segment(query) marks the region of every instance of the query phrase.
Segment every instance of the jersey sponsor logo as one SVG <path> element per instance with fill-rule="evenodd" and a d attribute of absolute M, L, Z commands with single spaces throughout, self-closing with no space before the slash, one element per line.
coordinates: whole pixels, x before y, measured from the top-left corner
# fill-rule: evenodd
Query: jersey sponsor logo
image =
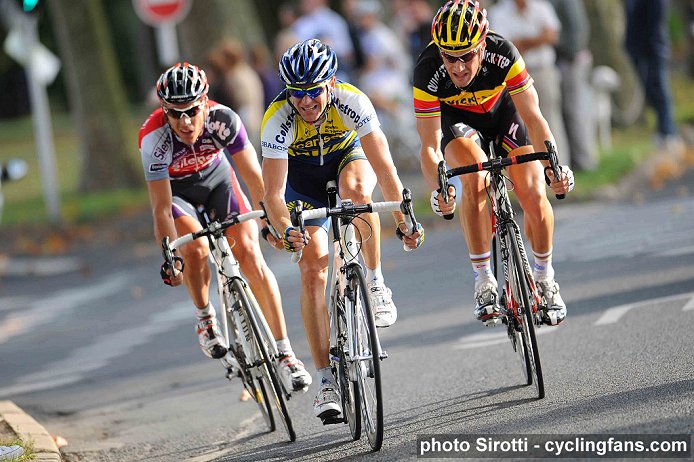
<path fill-rule="evenodd" d="M 165 136 L 162 142 L 157 145 L 152 155 L 155 158 L 159 160 L 164 160 L 169 152 L 172 150 L 172 141 L 169 136 Z"/>
<path fill-rule="evenodd" d="M 196 155 L 187 155 L 179 159 L 174 164 L 170 165 L 173 172 L 190 171 L 197 171 L 209 165 L 216 157 L 219 151 L 209 154 L 199 153 Z"/>
<path fill-rule="evenodd" d="M 493 52 L 487 51 L 484 58 L 487 63 L 493 64 L 503 69 L 507 68 L 511 64 L 511 60 L 507 57 Z"/>
<path fill-rule="evenodd" d="M 361 115 L 347 104 L 339 103 L 338 101 L 337 105 L 338 109 L 347 116 L 352 119 L 357 127 L 359 127 L 364 124 L 359 124 L 363 120 Z M 370 120 L 371 116 L 369 114 L 368 119 Z"/>
<path fill-rule="evenodd" d="M 286 119 L 280 125 L 280 132 L 275 136 L 275 140 L 277 143 L 284 144 L 288 135 L 289 131 L 291 128 L 291 124 L 293 116 L 293 111 L 288 114 Z M 282 149 L 282 150 L 286 150 L 286 147 Z M 272 149 L 278 149 L 277 147 Z"/>
<path fill-rule="evenodd" d="M 445 76 L 445 68 L 443 63 L 440 68 L 434 74 L 427 84 L 427 88 L 431 93 L 435 93 L 438 91 L 441 79 Z"/>
<path fill-rule="evenodd" d="M 207 129 L 212 133 L 216 133 L 220 140 L 224 140 L 228 138 L 231 134 L 231 128 L 227 126 L 226 122 L 216 120 L 218 121 L 210 121 L 207 125 Z"/>
<path fill-rule="evenodd" d="M 356 125 L 356 129 L 360 129 L 361 127 L 373 119 L 373 115 L 368 115 L 357 124 Z"/>
<path fill-rule="evenodd" d="M 149 165 L 149 172 L 152 173 L 163 171 L 167 169 L 168 165 L 164 163 L 154 163 Z"/>
<path fill-rule="evenodd" d="M 287 147 L 282 145 L 279 145 L 265 141 L 261 141 L 261 147 L 264 148 L 280 151 L 287 151 Z"/>
<path fill-rule="evenodd" d="M 517 131 L 519 127 L 519 124 L 517 123 L 512 123 L 509 129 L 508 134 L 515 140 L 517 140 Z"/>

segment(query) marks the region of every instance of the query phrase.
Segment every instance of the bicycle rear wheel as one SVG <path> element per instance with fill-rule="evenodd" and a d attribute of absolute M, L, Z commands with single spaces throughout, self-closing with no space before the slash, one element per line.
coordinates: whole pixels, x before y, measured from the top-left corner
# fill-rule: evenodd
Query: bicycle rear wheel
<path fill-rule="evenodd" d="M 523 344 L 525 352 L 524 356 L 526 363 L 526 371 L 530 373 L 527 381 L 534 383 L 539 399 L 544 398 L 545 394 L 543 377 L 535 330 L 536 299 L 531 296 L 530 286 L 526 269 L 529 265 L 523 258 L 522 243 L 517 228 L 510 224 L 507 229 L 512 271 L 509 272 L 514 275 L 511 280 L 512 294 L 517 299 L 519 314 L 522 313 L 522 318 L 515 318 L 521 323 Z M 512 286 L 516 286 L 515 292 Z"/>
<path fill-rule="evenodd" d="M 240 314 L 244 316 L 252 335 L 246 335 L 247 340 L 255 346 L 257 356 L 254 363 L 256 370 L 256 379 L 263 384 L 262 388 L 267 392 L 267 401 L 272 403 L 280 416 L 291 442 L 296 441 L 296 434 L 293 428 L 293 424 L 286 405 L 284 390 L 278 376 L 277 365 L 273 357 L 269 354 L 272 337 L 258 317 L 263 314 L 247 294 L 246 289 L 240 280 L 236 279 L 232 283 L 232 289 L 241 305 Z"/>
<path fill-rule="evenodd" d="M 380 366 L 381 361 L 379 343 L 372 310 L 368 296 L 367 288 L 363 271 L 360 265 L 354 264 L 349 266 L 347 277 L 354 308 L 353 326 L 355 359 L 351 366 L 355 367 L 359 393 L 364 429 L 371 447 L 373 451 L 378 451 L 382 447 L 384 421 Z"/>
<path fill-rule="evenodd" d="M 271 402 L 265 384 L 256 378 L 253 373 L 254 353 L 250 351 L 246 352 L 238 340 L 239 336 L 246 335 L 243 328 L 236 320 L 232 311 L 235 303 L 240 303 L 235 290 L 232 296 L 229 286 L 224 286 L 221 295 L 223 298 L 223 308 L 225 315 L 226 322 L 225 331 L 233 329 L 235 335 L 229 335 L 229 332 L 225 332 L 228 344 L 231 352 L 234 356 L 239 364 L 242 381 L 245 389 L 257 404 L 265 422 L 268 426 L 270 432 L 276 431 L 276 426 L 274 416 L 272 411 Z M 248 325 L 246 318 L 242 313 L 239 313 L 239 323 Z"/>

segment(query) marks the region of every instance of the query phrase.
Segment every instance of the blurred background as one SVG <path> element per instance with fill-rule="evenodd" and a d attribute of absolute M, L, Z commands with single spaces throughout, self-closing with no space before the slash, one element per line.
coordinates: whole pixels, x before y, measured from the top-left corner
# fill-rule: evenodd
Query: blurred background
<path fill-rule="evenodd" d="M 1 231 L 24 229 L 56 229 L 102 221 L 117 223 L 128 218 L 142 222 L 151 235 L 148 202 L 137 145 L 137 129 L 157 104 L 153 86 L 162 70 L 181 59 L 204 67 L 210 79 L 212 98 L 237 110 L 257 147 L 263 111 L 281 88 L 276 69 L 279 55 L 294 42 L 315 36 L 332 45 L 339 55 L 340 78 L 357 84 L 375 103 L 399 170 L 413 179 L 420 177 L 418 158 L 419 145 L 411 103 L 411 74 L 418 55 L 429 41 L 431 19 L 442 1 L 412 0 L 302 0 L 291 1 L 205 0 L 0 0 L 0 164 L 19 158 L 27 163 L 26 175 L 19 181 L 4 180 Z M 489 0 L 480 2 L 488 9 L 491 27 L 517 43 L 536 82 L 545 114 L 558 139 L 560 153 L 577 173 L 577 189 L 570 200 L 598 198 L 646 161 L 654 164 L 648 184 L 655 189 L 680 169 L 690 165 L 694 111 L 692 93 L 694 30 L 694 0 Z M 666 88 L 666 101 L 654 101 L 650 79 L 639 74 L 639 60 L 652 55 Z M 60 251 L 65 246 L 28 239 L 0 252 Z M 530 18 L 526 21 L 512 20 L 509 7 Z M 669 110 L 675 129 L 663 126 Z"/>

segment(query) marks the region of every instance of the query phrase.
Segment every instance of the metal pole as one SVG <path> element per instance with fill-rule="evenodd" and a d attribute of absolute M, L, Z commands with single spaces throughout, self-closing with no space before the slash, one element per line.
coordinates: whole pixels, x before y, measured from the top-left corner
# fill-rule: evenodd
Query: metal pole
<path fill-rule="evenodd" d="M 38 80 L 36 65 L 31 52 L 38 43 L 37 18 L 33 17 L 25 17 L 21 22 L 26 48 L 29 52 L 26 65 L 28 86 L 32 110 L 32 117 L 38 153 L 39 163 L 45 203 L 48 219 L 52 222 L 58 222 L 62 220 L 60 209 L 60 200 L 56 170 L 55 152 L 52 133 L 53 133 L 47 94 L 46 86 Z"/>
<path fill-rule="evenodd" d="M 160 64 L 164 67 L 169 67 L 178 61 L 180 56 L 176 31 L 176 26 L 174 22 L 165 22 L 155 27 L 158 53 Z"/>

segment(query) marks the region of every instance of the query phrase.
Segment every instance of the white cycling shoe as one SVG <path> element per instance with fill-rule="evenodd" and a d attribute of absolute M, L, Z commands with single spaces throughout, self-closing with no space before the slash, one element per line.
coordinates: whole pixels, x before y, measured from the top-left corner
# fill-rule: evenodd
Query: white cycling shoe
<path fill-rule="evenodd" d="M 312 381 L 312 377 L 306 370 L 303 363 L 295 357 L 294 353 L 290 353 L 282 356 L 278 359 L 278 363 L 281 379 L 286 390 L 290 392 L 295 391 L 293 392 L 299 391 L 306 392 Z"/>
<path fill-rule="evenodd" d="M 369 293 L 369 298 L 375 321 L 376 327 L 388 327 L 395 323 L 397 319 L 397 309 L 392 300 L 392 293 L 390 289 L 385 286 L 382 282 L 369 282 L 367 286 Z"/>
<path fill-rule="evenodd" d="M 320 388 L 314 400 L 314 415 L 322 420 L 324 424 L 335 423 L 339 420 L 340 413 L 342 415 L 341 400 L 337 390 L 337 386 L 327 380 L 323 379 L 321 383 Z"/>
<path fill-rule="evenodd" d="M 557 325 L 561 323 L 565 320 L 567 313 L 567 308 L 559 292 L 559 284 L 552 279 L 537 281 L 537 286 L 539 294 L 542 297 L 545 308 L 543 316 L 543 322 L 548 325 Z"/>
<path fill-rule="evenodd" d="M 219 359 L 223 358 L 227 352 L 227 346 L 218 324 L 215 316 L 210 316 L 199 320 L 196 325 L 196 329 L 198 336 L 200 346 L 204 354 L 210 358 Z"/>

